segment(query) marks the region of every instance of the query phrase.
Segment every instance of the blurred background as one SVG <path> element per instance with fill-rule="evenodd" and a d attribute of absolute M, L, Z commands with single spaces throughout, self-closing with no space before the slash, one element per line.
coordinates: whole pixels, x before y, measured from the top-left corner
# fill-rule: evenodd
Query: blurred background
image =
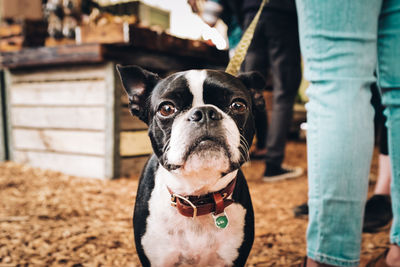
<path fill-rule="evenodd" d="M 0 0 L 0 263 L 0 267 L 23 266 L 139 266 L 133 240 L 132 214 L 140 172 L 152 151 L 147 132 L 147 125 L 129 114 L 128 102 L 116 71 L 116 64 L 135 64 L 163 76 L 179 71 L 204 68 L 224 70 L 229 60 L 227 26 L 219 19 L 212 28 L 192 11 L 186 0 L 145 0 L 141 1 L 99 0 Z M 246 266 L 290 266 L 302 262 L 305 252 L 305 235 L 307 220 L 293 216 L 293 208 L 307 200 L 307 171 L 305 138 L 306 116 L 304 105 L 307 99 L 304 93 L 307 83 L 303 78 L 294 106 L 294 113 L 285 150 L 285 164 L 301 167 L 305 172 L 298 178 L 271 183 L 262 182 L 265 165 L 264 159 L 252 160 L 243 166 L 252 196 L 255 213 L 255 242 Z M 387 233 L 382 232 L 376 235 L 366 234 L 363 239 L 362 263 L 387 246 Z M 273 106 L 272 91 L 264 90 L 264 96 L 269 117 Z M 372 176 L 377 174 L 377 150 L 371 170 Z"/>
<path fill-rule="evenodd" d="M 135 64 L 164 76 L 181 70 L 207 68 L 224 70 L 228 62 L 227 26 L 219 19 L 212 28 L 192 11 L 186 0 L 107 1 L 100 0 L 0 0 L 0 25 L 1 106 L 2 114 L 1 119 L 0 160 L 8 160 L 86 177 L 107 178 L 136 175 L 143 166 L 151 150 L 146 125 L 129 115 L 127 100 L 115 71 L 115 64 Z M 295 137 L 301 136 L 300 124 L 305 121 L 304 96 L 299 95 L 290 134 Z M 272 110 L 272 94 L 266 90 L 264 94 L 268 109 Z M 198 1 L 200 7 L 204 1 Z"/>
<path fill-rule="evenodd" d="M 208 68 L 223 69 L 227 62 L 226 26 L 222 22 L 212 29 L 192 12 L 185 0 L 113 1 L 71 0 L 0 0 L 0 50 L 2 111 L 1 122 L 1 159 L 64 172 L 68 174 L 100 178 L 111 178 L 138 174 L 151 150 L 147 136 L 146 125 L 130 116 L 127 107 L 127 101 L 115 72 L 115 64 L 136 64 L 164 76 L 177 71 L 195 68 Z"/>

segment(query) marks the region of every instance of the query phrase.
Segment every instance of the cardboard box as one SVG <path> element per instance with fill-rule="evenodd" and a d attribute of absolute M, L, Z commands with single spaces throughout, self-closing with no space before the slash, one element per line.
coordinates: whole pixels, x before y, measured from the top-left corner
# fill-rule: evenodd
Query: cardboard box
<path fill-rule="evenodd" d="M 42 4 L 42 0 L 0 0 L 0 20 L 9 19 L 24 19 L 39 20 L 43 19 Z"/>

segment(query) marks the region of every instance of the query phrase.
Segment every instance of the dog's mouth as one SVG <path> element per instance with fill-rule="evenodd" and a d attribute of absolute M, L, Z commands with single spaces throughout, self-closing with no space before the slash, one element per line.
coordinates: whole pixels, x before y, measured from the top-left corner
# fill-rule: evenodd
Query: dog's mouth
<path fill-rule="evenodd" d="M 230 153 L 227 145 L 225 141 L 221 138 L 213 136 L 204 136 L 195 140 L 188 148 L 183 158 L 185 162 L 192 154 L 198 153 L 217 151 L 223 151 L 226 157 L 230 158 Z"/>
<path fill-rule="evenodd" d="M 165 164 L 165 167 L 170 171 L 178 170 L 185 166 L 185 164 L 192 156 L 196 156 L 196 159 L 200 161 L 205 161 L 210 160 L 209 156 L 211 155 L 220 154 L 220 157 L 228 158 L 228 161 L 231 157 L 228 146 L 222 137 L 218 137 L 212 136 L 206 135 L 208 136 L 203 136 L 196 139 L 191 144 L 186 150 L 182 158 L 182 164 Z"/>
<path fill-rule="evenodd" d="M 209 136 L 205 136 L 200 138 L 199 138 L 189 147 L 188 152 L 189 153 L 196 150 L 204 150 L 211 149 L 216 146 L 220 146 L 222 147 L 224 146 L 224 142 L 219 138 Z"/>

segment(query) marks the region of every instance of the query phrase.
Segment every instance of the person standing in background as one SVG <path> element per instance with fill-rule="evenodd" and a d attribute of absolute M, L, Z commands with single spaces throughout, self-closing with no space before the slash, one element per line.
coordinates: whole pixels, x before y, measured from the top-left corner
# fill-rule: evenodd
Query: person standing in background
<path fill-rule="evenodd" d="M 298 34 L 298 28 L 296 8 L 294 0 L 270 0 L 264 8 L 254 34 L 252 43 L 249 48 L 244 62 L 242 66 L 242 71 L 258 71 L 268 78 L 268 73 L 271 73 L 272 80 L 273 100 L 271 118 L 266 135 L 258 134 L 257 148 L 251 155 L 252 158 L 265 158 L 265 169 L 263 181 L 270 182 L 285 179 L 299 177 L 304 171 L 299 167 L 293 168 L 281 166 L 284 159 L 286 141 L 288 133 L 292 120 L 294 103 L 299 87 L 301 80 L 301 61 Z M 242 2 L 241 11 L 243 18 L 243 28 L 246 29 L 254 17 L 261 3 L 261 0 L 247 0 Z M 255 117 L 256 123 L 256 128 L 261 130 L 266 129 L 267 120 L 266 111 L 258 111 Z"/>
<path fill-rule="evenodd" d="M 294 0 L 270 0 L 264 8 L 254 34 L 253 39 L 241 68 L 241 72 L 257 71 L 264 75 L 267 81 L 272 78 L 272 86 L 267 85 L 266 90 L 272 87 L 273 92 L 273 108 L 269 125 L 265 105 L 258 105 L 262 108 L 256 110 L 255 118 L 257 143 L 256 148 L 251 154 L 251 159 L 266 159 L 263 181 L 270 182 L 285 179 L 299 177 L 304 171 L 299 167 L 294 168 L 282 167 L 287 136 L 292 120 L 294 103 L 301 80 L 301 63 L 296 9 Z M 187 0 L 193 11 L 200 14 L 201 18 L 210 26 L 214 26 L 219 16 L 228 26 L 228 35 L 230 42 L 230 49 L 234 49 L 239 40 L 231 33 L 236 32 L 237 24 L 241 25 L 242 31 L 246 30 L 257 12 L 261 4 L 261 0 L 236 0 L 232 1 L 222 0 L 209 0 L 203 3 L 201 12 L 198 0 Z M 264 102 L 260 94 L 258 101 Z"/>

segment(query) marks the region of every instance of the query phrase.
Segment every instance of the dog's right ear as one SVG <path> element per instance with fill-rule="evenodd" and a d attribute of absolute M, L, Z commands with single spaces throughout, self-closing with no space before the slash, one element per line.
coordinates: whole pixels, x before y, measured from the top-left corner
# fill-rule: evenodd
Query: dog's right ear
<path fill-rule="evenodd" d="M 260 111 L 265 110 L 265 102 L 263 96 L 263 89 L 265 88 L 266 82 L 264 78 L 259 72 L 253 71 L 251 72 L 243 73 L 238 76 L 238 77 L 249 90 L 252 96 L 253 104 L 253 106 L 255 109 Z"/>
<path fill-rule="evenodd" d="M 138 117 L 147 124 L 149 123 L 148 113 L 147 100 L 151 92 L 160 79 L 160 77 L 156 74 L 145 70 L 137 66 L 122 66 L 118 64 L 116 67 L 120 76 L 123 86 L 128 96 L 129 102 L 129 107 L 131 114 Z"/>

